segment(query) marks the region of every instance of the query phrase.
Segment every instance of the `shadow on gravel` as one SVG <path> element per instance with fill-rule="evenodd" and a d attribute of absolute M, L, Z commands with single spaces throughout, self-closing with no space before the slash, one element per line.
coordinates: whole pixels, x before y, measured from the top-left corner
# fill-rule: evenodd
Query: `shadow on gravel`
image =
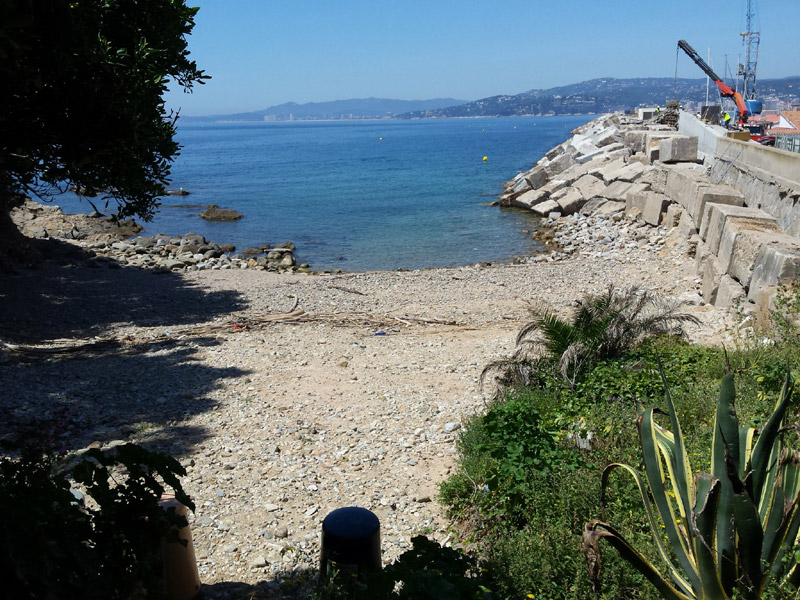
<path fill-rule="evenodd" d="M 282 575 L 275 579 L 262 581 L 255 584 L 250 584 L 242 582 L 222 582 L 202 585 L 201 592 L 204 600 L 273 600 L 278 599 L 293 600 L 308 599 L 318 587 L 317 578 L 319 573 L 318 569 L 302 569 L 286 575 Z"/>
<path fill-rule="evenodd" d="M 0 339 L 10 342 L 32 343 L 61 338 L 83 338 L 104 333 L 111 326 L 130 325 L 143 327 L 184 325 L 211 320 L 246 308 L 246 302 L 237 291 L 208 291 L 192 284 L 176 273 L 154 275 L 151 271 L 137 268 L 86 267 L 86 257 L 79 248 L 53 240 L 49 259 L 38 268 L 20 270 L 15 274 L 0 273 Z"/>
<path fill-rule="evenodd" d="M 216 404 L 211 395 L 225 380 L 245 376 L 249 372 L 232 366 L 216 367 L 200 361 L 198 347 L 218 344 L 215 335 L 204 338 L 189 336 L 182 339 L 166 338 L 164 342 L 129 345 L 126 340 L 109 341 L 87 351 L 58 354 L 12 352 L 0 346 L 0 412 L 0 438 L 16 437 L 24 430 L 40 437 L 48 427 L 52 428 L 56 447 L 73 451 L 95 442 L 103 444 L 113 440 L 128 440 L 132 435 L 155 448 L 180 456 L 205 439 L 206 432 L 173 425 L 210 409 Z M 60 338 L 71 338 L 76 345 L 92 336 L 113 336 L 113 328 L 120 326 L 153 327 L 152 335 L 169 336 L 169 330 L 222 318 L 248 306 L 239 292 L 230 291 L 208 291 L 173 273 L 157 275 L 139 268 L 87 267 L 82 250 L 53 240 L 48 260 L 38 269 L 19 270 L 16 274 L 0 274 L 0 341 L 23 345 L 42 343 Z"/>
<path fill-rule="evenodd" d="M 104 444 L 114 440 L 129 440 L 132 436 L 148 447 L 178 456 L 188 453 L 208 436 L 206 430 L 179 425 L 182 421 L 212 409 L 216 403 L 212 394 L 226 380 L 245 376 L 251 372 L 231 366 L 217 368 L 199 361 L 196 341 L 152 345 L 132 351 L 123 348 L 100 355 L 56 358 L 26 362 L 8 361 L 0 365 L 0 380 L 5 391 L 0 397 L 0 411 L 5 416 L 0 422 L 0 438 L 17 438 L 21 434 L 25 436 L 53 436 L 53 445 L 60 450 L 76 450 L 94 443 Z"/>

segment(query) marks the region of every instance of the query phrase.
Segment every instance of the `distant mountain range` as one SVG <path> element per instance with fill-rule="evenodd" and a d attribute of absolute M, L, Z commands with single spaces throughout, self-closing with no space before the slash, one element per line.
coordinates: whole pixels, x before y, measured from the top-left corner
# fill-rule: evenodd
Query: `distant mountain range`
<path fill-rule="evenodd" d="M 516 95 L 502 95 L 485 98 L 459 105 L 430 110 L 420 110 L 401 114 L 396 118 L 406 118 L 540 115 L 593 114 L 623 110 L 642 105 L 664 105 L 667 99 L 677 98 L 682 101 L 704 102 L 706 93 L 706 79 L 642 78 L 623 79 L 609 78 L 600 78 L 569 85 L 543 90 L 536 89 Z M 760 79 L 757 87 L 760 97 L 800 98 L 800 76 L 778 79 Z M 709 102 L 718 102 L 717 88 L 712 82 L 709 91 Z"/>
<path fill-rule="evenodd" d="M 599 78 L 564 86 L 547 89 L 535 89 L 515 95 L 499 95 L 468 102 L 451 98 L 441 98 L 426 100 L 403 100 L 379 98 L 353 99 L 300 104 L 291 102 L 256 111 L 203 117 L 181 117 L 187 121 L 260 121 L 370 119 L 393 118 L 407 119 L 453 117 L 588 114 L 593 114 L 623 110 L 645 105 L 664 105 L 668 99 L 677 98 L 682 101 L 705 102 L 706 79 L 642 78 Z M 761 98 L 800 99 L 800 75 L 778 79 L 759 79 L 757 89 Z M 710 103 L 718 102 L 717 88 L 712 82 L 709 89 Z"/>
<path fill-rule="evenodd" d="M 463 104 L 467 101 L 450 98 L 441 98 L 425 100 L 403 100 L 379 98 L 367 98 L 365 99 L 352 99 L 323 102 L 315 102 L 300 104 L 292 102 L 274 106 L 258 111 L 202 117 L 181 117 L 188 121 L 245 121 L 349 119 L 373 119 L 388 118 L 402 113 L 435 110 L 450 106 Z"/>

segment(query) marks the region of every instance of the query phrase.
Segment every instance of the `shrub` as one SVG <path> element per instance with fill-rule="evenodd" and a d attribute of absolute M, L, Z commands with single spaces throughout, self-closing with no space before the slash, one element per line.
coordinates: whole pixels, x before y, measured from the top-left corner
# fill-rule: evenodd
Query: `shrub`
<path fill-rule="evenodd" d="M 178 543 L 178 528 L 187 525 L 186 519 L 175 514 L 174 508 L 166 513 L 157 505 L 166 484 L 173 488 L 179 501 L 194 510 L 194 505 L 183 491 L 178 478 L 186 472 L 174 458 L 133 445 L 122 445 L 107 453 L 92 448 L 73 471 L 75 481 L 85 486 L 90 501 L 83 503 L 72 491 L 66 474 L 58 470 L 62 465 L 56 456 L 25 451 L 19 458 L 0 457 L 0 512 L 6 517 L 0 521 L 0 575 L 5 593 L 11 598 L 109 599 L 157 598 L 160 594 L 160 567 L 157 557 L 163 538 Z"/>

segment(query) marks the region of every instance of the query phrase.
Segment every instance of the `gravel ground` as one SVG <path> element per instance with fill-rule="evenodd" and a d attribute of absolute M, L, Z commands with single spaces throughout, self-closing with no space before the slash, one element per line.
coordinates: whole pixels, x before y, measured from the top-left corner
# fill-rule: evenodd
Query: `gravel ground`
<path fill-rule="evenodd" d="M 410 546 L 411 536 L 423 532 L 444 543 L 451 541 L 447 522 L 436 500 L 437 486 L 453 467 L 459 426 L 486 405 L 478 378 L 485 363 L 511 352 L 517 330 L 526 321 L 530 302 L 544 301 L 565 314 L 575 300 L 612 283 L 623 286 L 639 283 L 674 297 L 699 300 L 694 265 L 685 242 L 666 232 L 625 221 L 605 226 L 632 240 L 615 251 L 588 235 L 572 241 L 571 255 L 538 257 L 529 264 L 315 276 L 252 271 L 203 271 L 155 276 L 143 270 L 52 266 L 3 278 L 0 293 L 0 341 L 48 346 L 94 339 L 100 343 L 79 353 L 46 354 L 0 351 L 3 421 L 0 435 L 9 435 L 34 417 L 59 419 L 58 436 L 69 451 L 133 440 L 175 454 L 189 470 L 184 485 L 198 506 L 190 520 L 201 578 L 208 598 L 277 598 L 318 563 L 321 520 L 334 508 L 353 505 L 369 508 L 381 518 L 383 561 L 389 562 Z M 698 304 L 689 308 L 704 322 L 690 333 L 698 341 L 717 342 L 730 318 L 715 308 Z"/>

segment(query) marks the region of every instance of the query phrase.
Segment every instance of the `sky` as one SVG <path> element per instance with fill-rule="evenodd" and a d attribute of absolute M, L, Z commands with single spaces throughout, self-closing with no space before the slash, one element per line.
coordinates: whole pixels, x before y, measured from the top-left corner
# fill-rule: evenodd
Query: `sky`
<path fill-rule="evenodd" d="M 517 94 L 534 88 L 544 89 L 600 77 L 675 77 L 677 40 L 685 39 L 705 58 L 710 48 L 711 66 L 721 75 L 727 58 L 733 72 L 745 51 L 740 33 L 746 30 L 746 0 L 674 0 L 655 2 L 647 0 L 401 0 L 187 0 L 188 4 L 200 7 L 192 35 L 188 39 L 191 56 L 212 79 L 189 94 L 173 89 L 165 97 L 168 109 L 180 109 L 183 115 L 194 116 L 258 110 L 291 101 L 299 103 L 374 97 L 412 100 L 447 97 L 468 101 L 500 94 Z M 800 0 L 751 0 L 756 10 L 755 30 L 760 31 L 759 78 L 800 75 L 800 48 L 797 33 L 800 22 Z M 682 52 L 677 61 L 678 77 L 700 78 L 703 73 Z"/>

